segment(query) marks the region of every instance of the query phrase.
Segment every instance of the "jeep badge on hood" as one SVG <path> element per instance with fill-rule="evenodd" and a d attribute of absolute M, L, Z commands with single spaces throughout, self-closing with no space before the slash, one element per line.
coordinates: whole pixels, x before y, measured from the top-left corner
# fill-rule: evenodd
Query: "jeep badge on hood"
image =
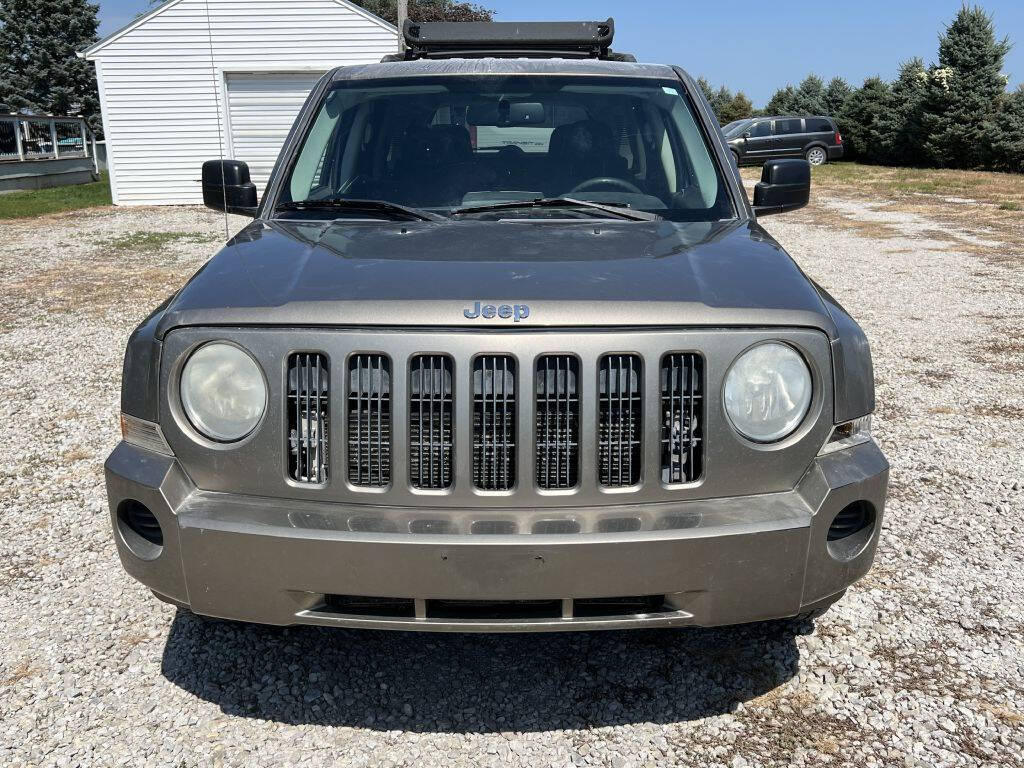
<path fill-rule="evenodd" d="M 530 316 L 530 309 L 528 305 L 522 304 L 511 305 L 507 304 L 495 305 L 482 303 L 477 301 L 472 309 L 464 309 L 464 316 L 468 319 L 474 319 L 482 317 L 486 319 L 491 319 L 496 317 L 504 319 L 513 319 L 517 323 Z"/>

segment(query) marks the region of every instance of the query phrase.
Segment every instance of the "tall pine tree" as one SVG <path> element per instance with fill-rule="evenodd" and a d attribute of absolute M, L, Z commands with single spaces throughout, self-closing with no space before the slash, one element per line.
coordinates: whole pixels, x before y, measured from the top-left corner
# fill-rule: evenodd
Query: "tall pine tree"
<path fill-rule="evenodd" d="M 991 159 L 986 138 L 991 135 L 993 122 L 1001 107 L 1007 81 L 1002 72 L 1004 60 L 1011 46 L 1008 39 L 996 40 L 993 18 L 980 7 L 969 7 L 964 5 L 940 39 L 938 64 L 930 69 L 924 121 L 928 134 L 926 147 L 932 162 L 941 167 L 976 168 L 985 166 Z"/>
<path fill-rule="evenodd" d="M 872 77 L 865 80 L 862 87 L 852 92 L 845 102 L 842 111 L 838 116 L 846 150 L 846 156 L 870 163 L 883 163 L 888 159 L 884 145 L 884 131 L 881 119 L 891 105 L 892 93 L 889 84 L 877 77 Z"/>
<path fill-rule="evenodd" d="M 992 165 L 996 170 L 1024 173 L 1024 84 L 1007 96 L 1000 112 L 992 123 L 990 130 L 990 142 L 992 154 Z"/>
<path fill-rule="evenodd" d="M 794 113 L 806 115 L 821 115 L 826 114 L 825 98 L 826 92 L 823 80 L 818 76 L 812 73 L 805 78 L 797 89 L 793 103 L 791 107 Z"/>
<path fill-rule="evenodd" d="M 0 98 L 0 102 L 16 110 L 54 114 L 81 114 L 86 117 L 92 130 L 98 134 L 101 130 L 99 104 L 93 64 L 77 57 L 76 53 L 96 40 L 98 6 L 83 0 L 0 0 Z"/>
<path fill-rule="evenodd" d="M 853 90 L 849 84 L 841 77 L 834 77 L 828 84 L 825 89 L 824 100 L 825 115 L 836 117 L 842 110 L 846 100 L 849 97 Z"/>
<path fill-rule="evenodd" d="M 928 91 L 929 76 L 922 59 L 915 57 L 902 63 L 898 76 L 892 87 L 892 97 L 890 106 L 881 117 L 880 124 L 886 153 L 891 161 L 897 165 L 919 167 L 928 163 L 925 148 L 927 136 L 924 125 L 924 112 Z"/>

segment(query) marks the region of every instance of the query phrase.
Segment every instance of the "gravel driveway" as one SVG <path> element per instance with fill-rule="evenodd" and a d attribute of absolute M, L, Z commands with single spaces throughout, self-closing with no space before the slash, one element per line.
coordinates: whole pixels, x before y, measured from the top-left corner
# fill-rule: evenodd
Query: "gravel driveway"
<path fill-rule="evenodd" d="M 0 765 L 298 765 L 407 766 L 892 765 L 1024 765 L 1024 258 L 1024 251 L 931 219 L 850 200 L 823 199 L 806 211 L 765 221 L 772 232 L 864 325 L 873 345 L 878 383 L 877 434 L 893 464 L 890 504 L 875 568 L 834 610 L 815 624 L 776 623 L 727 629 L 540 636 L 436 636 L 206 624 L 159 602 L 122 572 L 111 542 L 101 464 L 116 441 L 121 355 L 130 328 L 216 249 L 223 221 L 203 209 L 104 209 L 0 226 Z"/>

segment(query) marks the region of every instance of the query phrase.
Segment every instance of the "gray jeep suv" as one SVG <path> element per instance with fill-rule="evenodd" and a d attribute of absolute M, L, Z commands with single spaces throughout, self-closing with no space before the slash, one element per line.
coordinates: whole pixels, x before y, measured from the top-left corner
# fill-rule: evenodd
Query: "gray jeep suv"
<path fill-rule="evenodd" d="M 749 204 L 708 105 L 687 73 L 611 52 L 612 22 L 590 24 L 494 25 L 408 24 L 406 54 L 380 64 L 334 69 L 317 83 L 298 117 L 260 201 L 243 162 L 212 160 L 202 168 L 206 204 L 254 219 L 131 335 L 124 362 L 121 441 L 105 463 L 110 514 L 123 567 L 160 598 L 201 615 L 265 623 L 447 631 L 537 631 L 741 623 L 821 611 L 870 568 L 881 526 L 889 466 L 869 433 L 875 393 L 866 337 L 839 303 L 809 279 L 758 223 L 759 216 L 798 208 L 808 200 L 810 170 L 805 160 L 769 161 Z"/>

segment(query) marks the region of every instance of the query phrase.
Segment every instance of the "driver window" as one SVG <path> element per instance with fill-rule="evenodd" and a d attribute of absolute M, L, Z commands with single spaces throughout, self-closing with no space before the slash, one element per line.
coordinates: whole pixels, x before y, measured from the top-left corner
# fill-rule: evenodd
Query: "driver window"
<path fill-rule="evenodd" d="M 758 122 L 752 129 L 751 134 L 754 137 L 766 137 L 771 135 L 772 129 L 772 120 Z"/>

